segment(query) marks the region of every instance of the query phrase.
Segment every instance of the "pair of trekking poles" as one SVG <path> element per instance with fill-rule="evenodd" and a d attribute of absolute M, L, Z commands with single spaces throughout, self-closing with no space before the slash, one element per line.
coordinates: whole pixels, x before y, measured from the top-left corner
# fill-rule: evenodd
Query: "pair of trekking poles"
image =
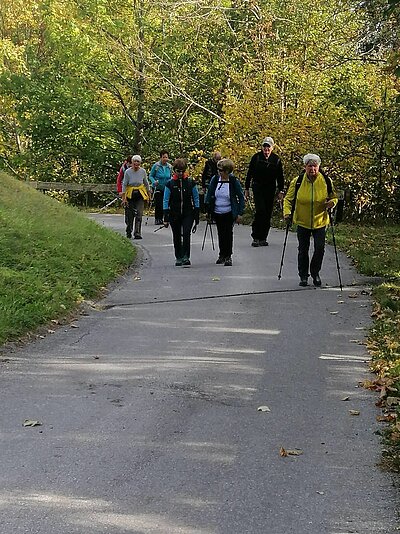
<path fill-rule="evenodd" d="M 329 208 L 328 212 L 331 230 L 332 232 L 332 239 L 334 247 L 335 256 L 339 282 L 341 292 L 343 290 L 340 269 L 337 251 L 335 236 L 334 228 L 334 224 L 331 210 Z M 292 214 L 288 219 L 286 223 L 286 229 L 284 243 L 282 253 L 280 268 L 278 276 L 278 280 L 280 280 L 284 261 L 284 257 L 287 241 L 289 230 L 292 224 Z"/>

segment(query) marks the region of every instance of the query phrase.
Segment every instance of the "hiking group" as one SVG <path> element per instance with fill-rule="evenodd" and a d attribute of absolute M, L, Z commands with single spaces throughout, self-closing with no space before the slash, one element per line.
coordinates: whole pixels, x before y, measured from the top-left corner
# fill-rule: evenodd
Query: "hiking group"
<path fill-rule="evenodd" d="M 273 208 L 276 198 L 282 207 L 287 229 L 294 223 L 297 227 L 299 286 L 307 286 L 310 274 L 316 287 L 321 286 L 320 272 L 324 255 L 326 228 L 332 222 L 330 213 L 337 203 L 337 197 L 332 181 L 320 168 L 321 160 L 317 154 L 306 154 L 303 158 L 304 168 L 300 175 L 292 180 L 285 193 L 283 167 L 280 157 L 274 153 L 274 140 L 268 136 L 261 142 L 261 149 L 251 157 L 246 177 L 244 191 L 239 180 L 234 174 L 234 162 L 217 152 L 206 162 L 202 176 L 202 185 L 207 224 L 215 223 L 217 228 L 219 253 L 216 263 L 232 267 L 233 241 L 233 230 L 235 223 L 240 224 L 247 200 L 252 207 L 253 217 L 251 234 L 253 247 L 267 246 Z M 196 181 L 188 175 L 186 159 L 178 158 L 170 165 L 168 151 L 162 149 L 159 160 L 151 168 L 149 176 L 141 165 L 142 160 L 140 155 L 128 156 L 121 167 L 117 179 L 117 189 L 125 209 L 126 237 L 142 240 L 141 229 L 145 202 L 155 209 L 155 225 L 171 226 L 175 257 L 175 266 L 191 266 L 190 257 L 191 234 L 196 231 L 200 217 L 200 197 Z M 309 251 L 311 236 L 315 245 L 310 262 Z"/>

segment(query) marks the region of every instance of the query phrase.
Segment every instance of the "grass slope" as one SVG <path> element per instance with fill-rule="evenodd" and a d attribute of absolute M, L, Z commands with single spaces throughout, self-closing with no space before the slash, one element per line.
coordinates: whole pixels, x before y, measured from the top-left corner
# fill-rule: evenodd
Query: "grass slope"
<path fill-rule="evenodd" d="M 136 250 L 120 235 L 99 226 L 74 209 L 59 203 L 22 182 L 0 172 L 0 344 L 16 339 L 52 319 L 61 317 L 72 310 L 85 299 L 95 296 L 101 287 L 108 283 L 132 263 Z"/>

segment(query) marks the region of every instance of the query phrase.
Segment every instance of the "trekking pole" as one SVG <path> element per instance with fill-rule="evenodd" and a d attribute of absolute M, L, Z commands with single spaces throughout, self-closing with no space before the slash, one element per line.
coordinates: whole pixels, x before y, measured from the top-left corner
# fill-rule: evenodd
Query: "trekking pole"
<path fill-rule="evenodd" d="M 152 209 L 154 201 L 154 197 L 156 192 L 156 189 L 153 189 L 153 192 L 149 201 L 147 209 L 147 214 L 145 224 L 146 226 L 148 223 L 148 222 L 150 214 L 150 210 Z"/>
<path fill-rule="evenodd" d="M 215 250 L 214 241 L 212 229 L 212 223 L 208 223 L 210 224 L 210 233 L 212 245 L 213 251 Z"/>
<path fill-rule="evenodd" d="M 332 232 L 332 237 L 334 248 L 335 255 L 339 282 L 341 292 L 343 290 L 341 277 L 340 268 L 337 251 L 336 244 L 333 220 L 331 210 L 329 209 L 328 211 L 330 224 Z"/>
<path fill-rule="evenodd" d="M 208 228 L 209 222 L 207 221 L 204 234 L 203 239 L 201 250 L 203 251 L 204 249 L 205 242 Z"/>
<path fill-rule="evenodd" d="M 284 256 L 287 242 L 288 234 L 291 224 L 291 218 L 288 218 L 287 222 L 286 223 L 286 229 L 284 243 L 282 253 L 280 268 L 278 276 L 278 280 L 280 280 L 284 261 Z"/>
<path fill-rule="evenodd" d="M 156 232 L 157 232 L 163 229 L 164 228 L 166 227 L 163 225 L 158 228 L 153 231 Z"/>
<path fill-rule="evenodd" d="M 121 199 L 120 198 L 119 196 L 117 197 L 115 197 L 112 201 L 108 202 L 105 206 L 100 209 L 100 211 L 107 209 L 109 207 L 117 201 Z"/>

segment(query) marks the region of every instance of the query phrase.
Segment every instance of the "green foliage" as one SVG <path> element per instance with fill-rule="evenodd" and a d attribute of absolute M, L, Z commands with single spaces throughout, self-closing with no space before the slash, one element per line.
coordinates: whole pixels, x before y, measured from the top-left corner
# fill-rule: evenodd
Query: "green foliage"
<path fill-rule="evenodd" d="M 298 173 L 302 155 L 307 151 L 319 152 L 338 189 L 347 189 L 352 193 L 353 203 L 349 215 L 355 219 L 398 218 L 400 201 L 398 180 L 400 157 L 396 146 L 400 135 L 399 88 L 388 67 L 398 30 L 389 23 L 397 15 L 398 1 L 395 10 L 387 10 L 385 46 L 367 46 L 365 32 L 384 0 L 371 0 L 362 8 L 356 8 L 351 0 L 318 2 L 296 1 L 291 3 L 208 0 L 197 2 L 134 0 L 111 1 L 85 0 L 78 3 L 71 0 L 21 1 L 3 0 L 0 9 L 0 47 L 4 58 L 0 64 L 0 164 L 19 175 L 45 180 L 113 181 L 122 158 L 126 153 L 141 152 L 147 167 L 155 161 L 161 148 L 167 148 L 173 156 L 188 156 L 195 176 L 199 176 L 205 159 L 214 148 L 219 148 L 236 163 L 239 176 L 243 178 L 250 158 L 265 135 L 273 135 L 283 160 L 288 180 Z"/>
<path fill-rule="evenodd" d="M 123 237 L 97 225 L 73 209 L 62 205 L 49 197 L 39 193 L 26 184 L 0 173 L 0 222 L 2 229 L 0 237 L 0 342 L 15 339 L 49 320 L 62 316 L 72 310 L 85 299 L 95 296 L 99 287 L 104 286 L 132 262 L 134 255 L 134 250 Z"/>

